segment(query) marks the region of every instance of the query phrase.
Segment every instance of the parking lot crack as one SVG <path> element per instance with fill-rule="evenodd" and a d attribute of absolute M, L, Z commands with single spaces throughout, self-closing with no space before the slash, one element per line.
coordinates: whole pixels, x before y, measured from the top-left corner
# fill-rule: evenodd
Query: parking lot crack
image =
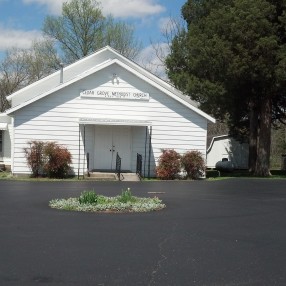
<path fill-rule="evenodd" d="M 170 241 L 174 236 L 178 225 L 179 224 L 175 223 L 170 233 L 162 240 L 158 243 L 159 253 L 160 256 L 158 261 L 155 266 L 151 274 L 151 278 L 148 284 L 148 286 L 155 285 L 155 281 L 157 274 L 162 268 L 163 263 L 169 258 L 165 255 L 165 246 L 169 240 Z"/>

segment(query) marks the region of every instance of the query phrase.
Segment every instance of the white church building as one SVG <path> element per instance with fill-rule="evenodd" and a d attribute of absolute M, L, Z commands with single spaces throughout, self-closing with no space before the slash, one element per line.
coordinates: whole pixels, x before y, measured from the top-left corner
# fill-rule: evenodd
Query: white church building
<path fill-rule="evenodd" d="M 181 154 L 191 150 L 198 150 L 206 156 L 207 123 L 216 121 L 212 117 L 200 110 L 193 101 L 172 86 L 107 46 L 88 56 L 8 96 L 11 107 L 4 113 L 0 115 L 0 164 L 5 165 L 15 175 L 27 174 L 31 173 L 26 161 L 24 149 L 31 140 L 53 141 L 65 146 L 72 153 L 72 169 L 74 174 L 81 176 L 85 174 L 87 170 L 110 171 L 115 170 L 116 154 L 120 155 L 122 171 L 136 172 L 137 154 L 142 156 L 142 168 L 143 176 L 154 176 L 156 164 L 163 149 L 173 149 Z"/>

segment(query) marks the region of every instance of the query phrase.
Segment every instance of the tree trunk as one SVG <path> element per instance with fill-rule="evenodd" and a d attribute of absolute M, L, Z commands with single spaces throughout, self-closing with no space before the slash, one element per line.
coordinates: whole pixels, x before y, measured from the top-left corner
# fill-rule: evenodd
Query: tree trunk
<path fill-rule="evenodd" d="M 258 127 L 258 113 L 257 108 L 252 100 L 249 105 L 249 172 L 253 173 L 254 172 L 256 167 L 257 153 L 257 147 Z"/>
<path fill-rule="evenodd" d="M 270 176 L 270 157 L 271 135 L 271 124 L 272 106 L 270 97 L 266 97 L 261 105 L 260 110 L 260 126 L 258 134 L 257 150 L 257 154 L 256 167 L 254 173 L 254 175 L 263 177 Z"/>

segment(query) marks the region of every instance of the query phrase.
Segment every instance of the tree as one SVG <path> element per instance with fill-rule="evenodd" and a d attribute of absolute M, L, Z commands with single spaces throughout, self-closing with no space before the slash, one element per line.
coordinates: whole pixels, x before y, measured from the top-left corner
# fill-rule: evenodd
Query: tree
<path fill-rule="evenodd" d="M 255 175 L 264 176 L 269 176 L 269 165 L 271 138 L 271 122 L 285 119 L 285 85 L 286 81 L 285 72 L 286 57 L 285 36 L 285 25 L 286 21 L 285 12 L 286 5 L 285 1 L 249 0 L 190 0 L 182 7 L 182 14 L 187 24 L 187 29 L 177 34 L 172 41 L 171 52 L 166 61 L 168 75 L 170 79 L 176 86 L 201 104 L 201 108 L 219 119 L 229 118 L 228 123 L 232 133 L 245 133 L 249 137 L 250 149 L 250 169 Z"/>
<path fill-rule="evenodd" d="M 56 50 L 54 49 L 53 42 L 48 40 L 37 42 L 33 42 L 31 49 L 20 49 L 14 48 L 7 51 L 5 57 L 0 63 L 0 112 L 3 112 L 10 107 L 6 97 L 11 94 L 33 82 L 40 79 L 58 69 L 60 61 L 57 56 Z"/>
<path fill-rule="evenodd" d="M 107 45 L 110 45 L 124 55 L 132 59 L 137 55 L 140 49 L 140 45 L 138 41 L 135 40 L 133 27 L 122 22 L 113 20 L 112 16 L 104 17 L 100 7 L 100 3 L 94 0 L 71 0 L 73 1 L 63 3 L 61 16 L 47 16 L 44 22 L 43 31 L 46 35 L 52 38 L 58 42 L 65 58 L 66 63 L 70 63 L 83 57 Z"/>
<path fill-rule="evenodd" d="M 4 112 L 8 108 L 10 107 L 9 103 L 5 97 L 20 88 L 22 83 L 27 80 L 26 65 L 25 65 L 23 53 L 20 53 L 17 49 L 13 49 L 8 51 L 5 58 L 0 64 L 0 96 L 1 100 L 0 104 L 0 112 Z"/>
<path fill-rule="evenodd" d="M 130 59 L 135 59 L 137 56 L 141 48 L 141 44 L 135 40 L 134 30 L 135 32 L 134 27 L 121 21 L 115 21 L 113 17 L 109 15 L 109 16 L 105 18 L 105 23 L 103 31 L 102 44 L 101 42 L 102 47 L 108 45 L 112 47 L 125 56 Z"/>

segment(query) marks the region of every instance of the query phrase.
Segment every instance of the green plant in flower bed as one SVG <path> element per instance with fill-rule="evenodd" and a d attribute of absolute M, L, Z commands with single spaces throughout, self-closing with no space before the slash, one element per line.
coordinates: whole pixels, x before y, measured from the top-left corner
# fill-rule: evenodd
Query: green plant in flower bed
<path fill-rule="evenodd" d="M 135 202 L 136 200 L 137 199 L 133 196 L 132 195 L 130 188 L 126 188 L 128 189 L 124 191 L 123 189 L 122 192 L 119 198 L 118 199 L 119 202 L 124 203 L 131 202 Z"/>
<path fill-rule="evenodd" d="M 82 204 L 88 204 L 86 203 L 92 204 L 97 203 L 98 197 L 98 195 L 93 191 L 85 191 L 80 195 L 79 199 L 79 203 Z"/>
<path fill-rule="evenodd" d="M 108 197 L 96 194 L 94 191 L 86 191 L 82 192 L 79 198 L 57 199 L 53 200 L 49 202 L 50 207 L 63 210 L 75 211 L 96 212 L 146 212 L 151 211 L 160 210 L 166 207 L 158 197 L 148 198 L 142 198 L 133 196 L 131 192 L 130 187 L 119 195 L 114 197 Z"/>

